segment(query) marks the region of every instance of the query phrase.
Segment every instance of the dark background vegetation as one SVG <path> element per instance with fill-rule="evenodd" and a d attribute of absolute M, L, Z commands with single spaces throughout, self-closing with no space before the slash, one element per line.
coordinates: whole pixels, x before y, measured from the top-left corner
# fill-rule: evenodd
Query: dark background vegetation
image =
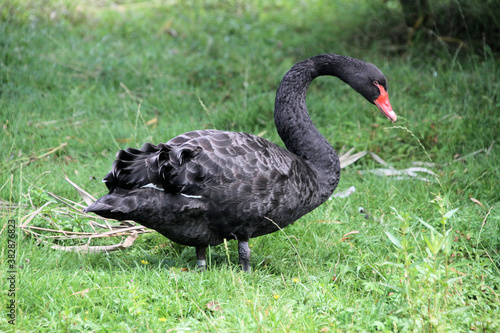
<path fill-rule="evenodd" d="M 498 9 L 500 5 L 500 1 L 496 0 L 474 1 L 465 1 L 399 0 L 400 6 L 396 6 L 393 1 L 385 1 L 386 6 L 381 10 L 380 5 L 374 4 L 375 16 L 388 19 L 380 26 L 387 32 L 390 39 L 393 44 L 405 43 L 415 47 L 431 50 L 436 47 L 455 49 L 459 47 L 463 47 L 476 52 L 500 52 L 500 23 L 498 15 Z M 378 33 L 382 34 L 381 29 Z"/>

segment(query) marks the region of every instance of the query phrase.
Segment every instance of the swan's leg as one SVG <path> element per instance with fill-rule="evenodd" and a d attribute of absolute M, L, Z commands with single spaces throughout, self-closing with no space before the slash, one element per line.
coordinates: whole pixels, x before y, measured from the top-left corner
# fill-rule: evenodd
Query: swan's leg
<path fill-rule="evenodd" d="M 207 246 L 197 246 L 196 248 L 197 264 L 198 268 L 200 271 L 204 271 L 206 268 L 206 252 Z"/>
<path fill-rule="evenodd" d="M 242 266 L 243 271 L 250 273 L 250 250 L 249 246 L 248 241 L 239 241 L 238 244 L 239 259 L 240 263 Z"/>

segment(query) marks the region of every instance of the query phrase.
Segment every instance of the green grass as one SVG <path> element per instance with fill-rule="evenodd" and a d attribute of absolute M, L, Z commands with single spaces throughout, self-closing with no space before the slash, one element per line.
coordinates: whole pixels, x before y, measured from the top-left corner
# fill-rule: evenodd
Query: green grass
<path fill-rule="evenodd" d="M 363 21 L 373 5 L 367 1 L 255 1 L 157 2 L 59 1 L 30 2 L 9 0 L 0 5 L 0 145 L 0 197 L 4 202 L 28 204 L 28 209 L 2 210 L 0 242 L 0 331 L 52 332 L 109 331 L 292 331 L 296 332 L 357 331 L 499 331 L 500 322 L 500 174 L 500 104 L 499 56 L 482 50 L 461 50 L 458 55 L 443 48 L 428 54 L 410 48 L 402 55 L 390 55 L 383 41 L 362 47 L 371 23 Z M 308 105 L 319 129 L 340 152 L 352 148 L 375 152 L 395 168 L 408 168 L 416 161 L 438 163 L 430 182 L 379 177 L 362 171 L 381 167 L 368 156 L 343 171 L 339 191 L 354 185 L 357 191 L 349 197 L 333 199 L 283 231 L 251 240 L 253 274 L 248 275 L 239 271 L 236 242 L 209 248 L 209 271 L 194 273 L 195 250 L 171 242 L 155 233 L 142 235 L 129 250 L 104 254 L 80 254 L 55 251 L 17 230 L 16 267 L 16 326 L 7 323 L 9 255 L 7 221 L 13 218 L 18 224 L 23 216 L 51 200 L 46 190 L 79 202 L 78 193 L 62 178 L 64 174 L 97 197 L 107 192 L 100 179 L 108 172 L 117 149 L 140 146 L 144 141 L 163 142 L 185 131 L 207 128 L 252 132 L 280 144 L 272 118 L 275 91 L 284 72 L 297 61 L 324 52 L 345 54 L 375 63 L 388 77 L 392 105 L 400 119 L 392 126 L 376 109 L 335 78 L 320 78 L 309 88 Z M 89 222 L 60 216 L 57 203 L 43 208 L 43 213 L 68 230 L 76 230 Z M 32 223 L 48 227 L 52 226 L 38 215 Z M 368 220 L 357 210 L 360 206 L 372 215 Z"/>

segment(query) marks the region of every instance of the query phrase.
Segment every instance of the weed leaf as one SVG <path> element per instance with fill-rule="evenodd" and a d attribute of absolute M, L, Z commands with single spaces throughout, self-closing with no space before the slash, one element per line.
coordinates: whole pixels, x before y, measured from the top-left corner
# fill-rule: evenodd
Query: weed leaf
<path fill-rule="evenodd" d="M 463 306 L 465 307 L 461 307 L 450 310 L 447 314 L 450 315 L 456 315 L 461 314 L 467 312 L 470 308 L 471 310 L 472 306 Z"/>
<path fill-rule="evenodd" d="M 447 284 L 450 286 L 452 286 L 455 282 L 460 280 L 464 278 L 464 277 L 468 275 L 464 275 L 459 277 L 449 279 L 448 281 L 447 279 Z"/>
<path fill-rule="evenodd" d="M 380 282 L 380 284 L 384 286 L 392 289 L 398 292 L 405 293 L 405 290 L 404 289 L 390 284 L 385 284 L 387 283 Z"/>
<path fill-rule="evenodd" d="M 440 236 L 442 237 L 444 236 L 440 233 L 433 227 L 432 226 L 421 219 L 418 219 L 418 221 L 428 228 L 430 230 L 434 232 Z"/>
<path fill-rule="evenodd" d="M 448 219 L 456 213 L 459 209 L 460 208 L 455 208 L 457 209 L 454 209 L 450 211 L 449 211 L 442 216 L 447 219 Z"/>
<path fill-rule="evenodd" d="M 390 241 L 397 247 L 401 249 L 403 249 L 403 248 L 400 242 L 393 234 L 389 232 L 385 232 L 387 235 Z"/>

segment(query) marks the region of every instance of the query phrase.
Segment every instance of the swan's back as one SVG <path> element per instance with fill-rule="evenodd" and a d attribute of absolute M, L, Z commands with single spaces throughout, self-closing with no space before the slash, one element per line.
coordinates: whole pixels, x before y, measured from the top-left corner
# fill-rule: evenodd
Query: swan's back
<path fill-rule="evenodd" d="M 111 172 L 103 179 L 110 191 L 109 196 L 123 196 L 123 190 L 131 191 L 126 194 L 137 198 L 133 203 L 137 214 L 139 210 L 152 210 L 146 215 L 148 221 L 137 221 L 154 229 L 159 229 L 154 223 L 163 224 L 164 210 L 174 209 L 179 201 L 184 202 L 182 208 L 186 214 L 191 207 L 197 211 L 199 216 L 210 229 L 220 235 L 220 239 L 241 239 L 255 237 L 275 231 L 286 226 L 322 203 L 318 190 L 317 175 L 307 163 L 289 151 L 260 137 L 251 134 L 212 130 L 201 130 L 186 133 L 176 137 L 164 144 L 154 145 L 147 143 L 140 149 L 128 149 L 119 151 Z M 111 211 L 131 210 L 127 207 L 108 207 L 108 217 L 114 217 Z M 161 196 L 163 200 L 158 207 L 157 202 L 151 207 L 151 195 Z M 141 191 L 148 194 L 148 202 L 136 203 Z M 184 219 L 183 214 L 176 214 L 178 221 L 169 221 L 169 224 L 177 224 L 181 227 Z M 86 211 L 96 211 L 91 206 Z M 116 214 L 115 218 L 121 218 L 122 214 Z M 127 204 L 120 200 L 120 205 Z"/>

